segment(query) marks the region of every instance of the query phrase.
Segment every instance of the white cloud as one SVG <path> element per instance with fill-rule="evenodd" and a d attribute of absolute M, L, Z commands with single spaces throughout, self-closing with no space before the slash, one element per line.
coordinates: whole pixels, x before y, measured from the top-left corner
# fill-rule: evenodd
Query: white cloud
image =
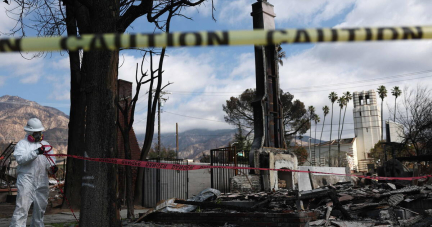
<path fill-rule="evenodd" d="M 67 55 L 65 56 L 59 60 L 55 61 L 52 62 L 52 67 L 56 69 L 64 69 L 62 70 L 66 69 L 69 70 L 70 66 L 70 64 L 68 56 Z"/>
<path fill-rule="evenodd" d="M 16 7 L 18 5 L 13 1 L 9 1 L 10 3 L 11 4 L 5 7 L 0 7 L 0 35 L 1 39 L 5 37 L 1 37 L 5 33 L 10 33 L 10 30 L 15 26 L 16 22 L 16 21 L 10 18 L 10 16 L 15 16 L 8 13 L 6 13 L 6 9 L 12 9 Z M 5 6 L 6 4 L 5 5 L 2 1 L 2 6 Z"/>
<path fill-rule="evenodd" d="M 194 7 L 188 7 L 185 9 L 183 14 L 189 17 L 193 17 L 197 16 L 194 14 L 200 14 L 200 16 L 205 17 L 210 17 L 212 14 L 212 1 L 204 1 L 201 5 Z M 215 6 L 217 6 L 220 1 L 218 0 L 213 0 L 214 7 Z"/>
<path fill-rule="evenodd" d="M 0 67 L 3 72 L 8 71 L 10 77 L 18 77 L 22 83 L 36 83 L 39 79 L 43 73 L 44 67 L 44 62 L 42 58 L 36 58 L 29 60 L 26 59 L 18 53 L 2 53 L 0 56 Z"/>
<path fill-rule="evenodd" d="M 346 17 L 345 22 L 341 23 L 341 26 L 369 26 L 408 25 L 427 25 L 431 23 L 432 17 L 430 10 L 432 6 L 432 2 L 427 0 L 406 1 L 402 0 L 363 0 L 359 1 L 356 1 L 354 8 Z"/>
<path fill-rule="evenodd" d="M 254 54 L 252 53 L 244 53 L 237 57 L 238 60 L 241 64 L 232 71 L 230 75 L 233 79 L 236 78 L 241 78 L 250 77 L 250 76 L 255 74 L 255 63 Z"/>
<path fill-rule="evenodd" d="M 301 25 L 309 25 L 316 26 L 325 21 L 332 19 L 340 14 L 350 7 L 356 1 L 352 0 L 304 0 L 300 1 L 296 0 L 271 0 L 270 3 L 275 6 L 274 8 L 276 16 L 276 23 L 282 23 L 286 22 L 295 23 Z M 257 1 L 249 0 L 238 0 L 236 1 L 224 1 L 218 5 L 218 9 L 220 9 L 220 13 L 218 17 L 224 18 L 224 21 L 233 24 L 249 21 L 251 24 L 252 20 L 250 14 L 252 10 L 251 4 Z"/>
<path fill-rule="evenodd" d="M 52 88 L 52 92 L 49 96 L 50 99 L 59 100 L 70 100 L 70 75 L 68 74 L 64 75 L 58 74 L 60 75 L 50 75 L 45 77 L 46 81 L 50 83 L 51 83 Z"/>
<path fill-rule="evenodd" d="M 235 61 L 236 65 L 242 62 L 248 62 L 249 65 L 240 70 L 235 70 L 217 65 L 215 60 L 225 53 L 207 53 L 195 56 L 184 50 L 174 50 L 168 53 L 169 57 L 165 58 L 164 75 L 164 85 L 169 81 L 174 83 L 165 89 L 173 93 L 169 95 L 169 99 L 165 104 L 163 108 L 166 112 L 162 112 L 162 132 L 173 132 L 175 129 L 175 123 L 178 122 L 180 126 L 180 131 L 197 128 L 213 129 L 220 129 L 233 128 L 224 122 L 222 106 L 229 97 L 238 95 L 247 88 L 253 87 L 255 83 L 254 75 L 254 67 L 250 68 L 253 61 L 253 54 L 247 54 L 239 56 Z M 135 68 L 137 62 L 141 63 L 141 59 L 129 55 L 125 55 L 125 60 L 119 71 L 119 78 L 131 81 L 135 81 Z M 139 133 L 143 133 L 145 130 L 147 103 L 146 95 L 140 95 L 141 99 L 137 108 L 136 123 L 133 128 Z M 140 94 L 144 94 L 147 90 L 149 85 L 144 85 Z"/>

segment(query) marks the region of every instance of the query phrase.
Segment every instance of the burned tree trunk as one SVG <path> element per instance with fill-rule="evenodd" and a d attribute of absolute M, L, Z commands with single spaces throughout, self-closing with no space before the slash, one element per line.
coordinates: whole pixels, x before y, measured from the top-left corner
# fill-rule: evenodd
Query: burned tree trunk
<path fill-rule="evenodd" d="M 108 51 L 94 51 L 86 53 L 83 58 L 83 69 L 86 73 L 86 81 L 85 85 L 86 97 L 85 140 L 85 150 L 89 157 L 106 158 L 117 158 L 117 152 L 116 142 L 117 138 L 117 129 L 116 125 L 117 115 L 116 100 L 119 52 L 118 50 Z M 121 226 L 119 212 L 117 206 L 117 166 L 106 163 L 85 161 L 84 166 L 83 182 L 81 190 L 81 195 L 80 226 Z M 93 1 L 92 8 L 97 9 L 89 16 L 91 21 L 89 28 L 92 33 L 113 33 L 117 31 L 116 26 L 116 22 L 118 15 L 118 11 L 111 9 L 118 9 L 119 7 L 115 1 L 109 2 L 103 1 L 101 2 Z"/>
<path fill-rule="evenodd" d="M 80 67 L 80 60 L 79 51 L 69 51 L 69 58 L 71 78 L 70 115 L 68 127 L 68 149 L 67 153 L 71 155 L 78 155 L 83 156 L 85 113 L 85 94 L 82 90 L 83 78 Z M 69 200 L 69 205 L 63 201 L 63 208 L 67 208 L 70 204 L 72 208 L 76 209 L 80 207 L 81 196 L 79 192 L 81 188 L 81 181 L 83 166 L 83 161 L 78 159 L 68 158 L 67 161 L 67 166 L 65 186 L 65 198 Z M 73 5 L 66 3 L 66 23 L 68 35 L 77 35 L 77 31 L 75 15 L 73 11 Z"/>
<path fill-rule="evenodd" d="M 87 109 L 86 110 L 85 150 L 89 157 L 108 158 L 115 158 L 117 153 L 116 142 L 117 137 L 116 128 L 116 107 L 115 103 L 118 57 L 118 51 L 99 51 L 95 52 L 89 52 L 83 59 L 83 63 L 88 77 L 86 85 L 89 93 L 86 98 Z M 81 192 L 82 195 L 80 217 L 80 226 L 120 226 L 119 215 L 117 205 L 117 166 L 105 163 L 85 161 L 84 167 L 83 182 Z M 112 67 L 105 67 L 109 65 Z"/>

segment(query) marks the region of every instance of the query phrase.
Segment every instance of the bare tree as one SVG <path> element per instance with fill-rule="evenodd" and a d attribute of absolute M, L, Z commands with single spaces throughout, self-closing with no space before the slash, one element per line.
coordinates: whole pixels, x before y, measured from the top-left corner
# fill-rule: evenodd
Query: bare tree
<path fill-rule="evenodd" d="M 148 23 L 163 31 L 168 30 L 166 13 L 170 13 L 173 16 L 182 16 L 181 12 L 184 8 L 196 6 L 201 4 L 206 0 L 150 0 L 146 1 L 124 0 L 113 1 L 107 0 L 66 0 L 62 1 L 46 0 L 13 0 L 14 7 L 7 11 L 8 15 L 16 20 L 16 26 L 8 33 L 25 37 L 27 30 L 35 30 L 38 36 L 47 36 L 62 35 L 66 32 L 67 36 L 80 36 L 84 34 L 117 33 L 124 33 L 129 26 L 139 18 L 145 18 Z M 85 52 L 80 57 L 80 51 L 68 51 L 71 77 L 71 106 L 69 130 L 68 154 L 102 158 L 115 158 L 117 154 L 116 134 L 117 104 L 117 85 L 119 54 L 119 50 L 101 50 L 99 51 Z M 117 182 L 112 179 L 117 179 L 117 170 L 114 165 L 103 163 L 80 161 L 69 159 L 66 186 L 66 195 L 75 207 L 81 205 L 80 226 L 120 226 L 117 199 Z M 147 118 L 147 127 L 146 140 L 143 151 L 148 152 L 153 134 L 154 115 Z M 162 59 L 159 63 L 158 80 L 155 88 L 160 91 L 162 78 Z M 157 102 L 149 103 L 153 113 Z M 155 100 L 159 97 L 159 92 L 155 93 Z M 164 48 L 161 57 L 166 53 Z M 44 56 L 41 53 L 35 56 Z M 4 1 L 7 5 L 10 1 Z"/>
<path fill-rule="evenodd" d="M 403 127 L 404 131 L 402 135 L 405 144 L 409 146 L 413 146 L 416 152 L 417 156 L 427 154 L 432 154 L 432 95 L 432 90 L 426 87 L 419 86 L 415 89 L 411 89 L 405 88 L 402 105 L 397 108 L 398 115 L 397 120 Z"/>
<path fill-rule="evenodd" d="M 133 98 L 119 92 L 118 97 L 117 106 L 120 113 L 117 116 L 117 125 L 119 129 L 123 139 L 123 143 L 125 156 L 125 159 L 132 159 L 131 153 L 130 134 L 134 121 L 135 110 L 138 99 L 142 85 L 149 82 L 156 78 L 152 75 L 150 79 L 143 81 L 145 77 L 149 76 L 147 70 L 144 74 L 143 67 L 145 58 L 148 52 L 151 59 L 154 52 L 150 51 L 146 52 L 142 59 L 141 68 L 141 75 L 139 80 L 138 77 L 138 62 L 136 68 L 136 89 L 135 94 Z M 134 218 L 134 200 L 133 198 L 134 196 L 132 188 L 132 181 L 133 179 L 131 166 L 125 166 L 126 172 L 126 202 L 128 211 L 126 216 L 129 218 Z"/>

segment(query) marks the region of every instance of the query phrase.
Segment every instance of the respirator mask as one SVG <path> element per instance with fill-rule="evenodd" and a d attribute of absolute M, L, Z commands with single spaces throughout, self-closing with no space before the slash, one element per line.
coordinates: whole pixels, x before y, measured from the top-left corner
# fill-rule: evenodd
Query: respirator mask
<path fill-rule="evenodd" d="M 28 139 L 29 142 L 41 142 L 43 139 L 43 133 L 41 132 L 33 132 L 32 134 L 28 135 L 27 139 Z"/>

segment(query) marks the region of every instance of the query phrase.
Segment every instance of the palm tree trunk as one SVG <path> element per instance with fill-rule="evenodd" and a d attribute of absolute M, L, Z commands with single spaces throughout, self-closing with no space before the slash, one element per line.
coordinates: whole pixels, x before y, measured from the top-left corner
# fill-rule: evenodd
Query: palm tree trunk
<path fill-rule="evenodd" d="M 312 141 L 311 138 L 311 134 L 312 128 L 311 130 L 312 123 L 311 122 L 312 118 L 310 118 L 310 131 L 309 129 L 310 133 L 309 143 L 313 142 Z M 311 165 L 315 164 L 313 162 L 315 158 L 313 156 L 312 158 L 312 152 L 310 151 L 311 152 L 310 157 L 310 162 L 313 164 Z M 315 154 L 316 153 L 313 154 L 314 156 Z"/>
<path fill-rule="evenodd" d="M 384 124 L 383 111 L 383 100 L 382 98 L 381 109 L 381 125 L 382 123 L 381 128 L 381 141 L 383 141 Z M 386 162 L 387 160 L 387 154 L 385 148 L 385 147 L 383 144 L 382 147 L 384 152 L 385 158 L 384 156 L 385 160 Z"/>
<path fill-rule="evenodd" d="M 325 123 L 325 115 L 324 118 L 323 122 L 322 131 L 320 136 L 319 151 L 319 162 L 320 164 L 321 152 L 320 153 L 321 146 L 322 136 Z"/>
<path fill-rule="evenodd" d="M 345 106 L 344 114 L 342 122 L 342 125 L 339 138 L 341 139 L 342 138 L 342 134 L 344 125 L 344 121 L 346 113 L 347 106 Z M 339 151 L 340 149 L 340 142 L 338 146 Z"/>
<path fill-rule="evenodd" d="M 332 128 L 333 113 L 333 109 L 334 103 L 332 103 L 331 123 L 330 137 L 329 142 L 329 152 L 328 157 L 329 167 L 331 167 L 331 144 Z"/>
<path fill-rule="evenodd" d="M 345 109 L 343 118 L 342 123 L 342 127 L 340 133 L 340 137 L 341 139 L 342 135 L 344 125 L 344 121 L 346 113 L 347 106 L 345 106 Z"/>
<path fill-rule="evenodd" d="M 314 143 L 314 152 L 313 152 L 315 156 L 314 159 L 316 159 L 316 153 L 315 154 L 316 146 L 316 137 L 317 123 L 315 124 L 315 128 Z M 315 161 L 315 166 L 316 164 L 316 160 Z"/>
<path fill-rule="evenodd" d="M 397 97 L 395 97 L 395 103 L 394 116 L 394 121 L 395 123 L 396 113 L 396 109 L 397 111 L 396 105 L 396 101 Z"/>
<path fill-rule="evenodd" d="M 342 108 L 340 108 L 339 120 L 338 131 L 338 151 L 337 162 L 337 166 L 340 166 L 340 132 L 341 114 Z"/>
<path fill-rule="evenodd" d="M 381 109 L 381 125 L 382 123 L 381 128 L 382 129 L 381 132 L 381 141 L 383 141 L 384 124 L 383 123 L 384 123 L 383 110 L 383 100 L 382 98 Z"/>

